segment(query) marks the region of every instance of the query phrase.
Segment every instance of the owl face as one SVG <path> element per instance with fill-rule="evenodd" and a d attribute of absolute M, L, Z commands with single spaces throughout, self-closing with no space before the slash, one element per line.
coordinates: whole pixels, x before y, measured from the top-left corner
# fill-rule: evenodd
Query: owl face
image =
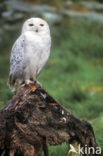
<path fill-rule="evenodd" d="M 27 20 L 24 24 L 22 30 L 23 33 L 27 31 L 32 31 L 36 33 L 45 33 L 45 32 L 49 33 L 49 27 L 47 23 L 47 22 L 40 18 L 31 18 Z"/>

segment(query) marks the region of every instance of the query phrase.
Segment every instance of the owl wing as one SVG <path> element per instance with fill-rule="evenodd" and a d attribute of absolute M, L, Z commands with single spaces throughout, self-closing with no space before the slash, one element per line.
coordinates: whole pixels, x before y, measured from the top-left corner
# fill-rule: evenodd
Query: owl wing
<path fill-rule="evenodd" d="M 22 75 L 24 63 L 24 41 L 25 43 L 24 37 L 22 34 L 16 41 L 13 46 L 11 54 L 10 63 L 10 71 L 9 78 L 9 82 L 8 82 L 10 86 L 13 86 L 14 85 L 17 78 L 20 78 L 21 74 Z"/>

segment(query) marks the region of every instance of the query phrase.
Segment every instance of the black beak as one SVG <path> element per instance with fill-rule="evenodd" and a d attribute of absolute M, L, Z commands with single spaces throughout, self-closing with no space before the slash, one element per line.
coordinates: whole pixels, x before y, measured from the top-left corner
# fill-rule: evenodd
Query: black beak
<path fill-rule="evenodd" d="M 38 29 L 36 29 L 36 32 L 38 32 Z"/>

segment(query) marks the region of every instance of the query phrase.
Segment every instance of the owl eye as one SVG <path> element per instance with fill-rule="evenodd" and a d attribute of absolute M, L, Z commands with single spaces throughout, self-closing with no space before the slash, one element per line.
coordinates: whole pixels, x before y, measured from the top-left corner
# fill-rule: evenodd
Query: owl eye
<path fill-rule="evenodd" d="M 34 24 L 30 23 L 29 26 L 34 26 Z"/>
<path fill-rule="evenodd" d="M 44 24 L 40 24 L 40 26 L 44 26 Z"/>

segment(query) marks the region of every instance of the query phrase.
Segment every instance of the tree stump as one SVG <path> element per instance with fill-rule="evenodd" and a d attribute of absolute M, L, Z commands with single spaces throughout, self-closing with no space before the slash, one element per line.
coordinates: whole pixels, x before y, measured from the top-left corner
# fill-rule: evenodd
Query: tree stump
<path fill-rule="evenodd" d="M 42 151 L 44 151 L 44 156 L 48 156 L 49 155 L 49 151 L 48 150 L 47 145 L 59 145 L 65 142 L 69 144 L 73 144 L 76 143 L 81 145 L 81 147 L 85 147 L 85 145 L 96 148 L 98 146 L 94 135 L 93 129 L 90 124 L 85 121 L 80 120 L 75 117 L 69 112 L 43 89 L 40 85 L 36 84 L 30 84 L 32 85 L 25 86 L 15 94 L 12 98 L 8 103 L 5 108 L 0 111 L 0 156 L 40 156 Z M 93 152 L 89 153 L 92 156 Z"/>

